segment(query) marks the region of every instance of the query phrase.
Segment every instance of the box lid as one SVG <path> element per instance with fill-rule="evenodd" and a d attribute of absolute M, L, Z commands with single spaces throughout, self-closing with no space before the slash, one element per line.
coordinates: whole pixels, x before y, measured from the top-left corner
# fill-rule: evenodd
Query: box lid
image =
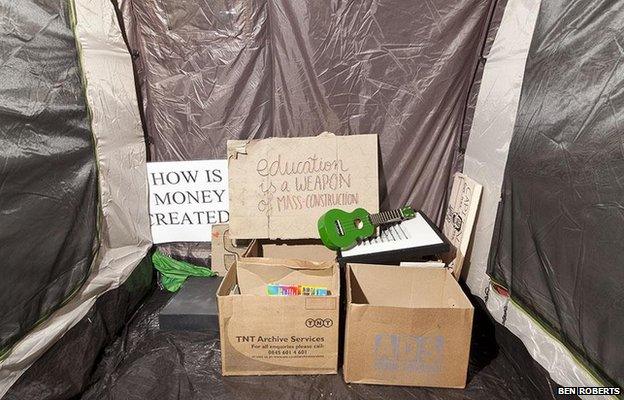
<path fill-rule="evenodd" d="M 272 239 L 304 239 L 319 238 L 317 220 L 326 211 L 333 208 L 340 208 L 348 211 L 361 207 L 372 213 L 379 211 L 377 134 L 339 136 L 326 132 L 314 137 L 276 138 L 247 141 L 228 141 L 230 236 L 237 239 L 267 238 Z"/>

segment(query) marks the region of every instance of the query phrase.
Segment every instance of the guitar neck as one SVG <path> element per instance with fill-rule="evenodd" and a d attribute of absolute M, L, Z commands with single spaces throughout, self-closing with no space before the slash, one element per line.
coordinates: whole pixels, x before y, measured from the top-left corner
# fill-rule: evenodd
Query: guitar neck
<path fill-rule="evenodd" d="M 375 214 L 370 214 L 370 220 L 373 225 L 377 226 L 386 224 L 390 223 L 399 222 L 406 219 L 403 215 L 400 209 L 396 209 L 398 210 L 387 211 Z"/>

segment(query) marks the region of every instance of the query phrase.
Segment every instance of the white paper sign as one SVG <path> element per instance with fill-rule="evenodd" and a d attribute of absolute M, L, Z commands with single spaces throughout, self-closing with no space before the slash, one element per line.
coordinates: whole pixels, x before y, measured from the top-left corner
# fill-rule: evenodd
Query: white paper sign
<path fill-rule="evenodd" d="M 147 163 L 148 178 L 150 193 L 149 199 L 150 207 L 150 221 L 153 240 L 154 244 L 172 242 L 211 242 L 211 224 L 220 224 L 229 222 L 228 204 L 229 205 L 227 160 L 200 160 L 198 161 L 161 162 L 153 162 Z"/>

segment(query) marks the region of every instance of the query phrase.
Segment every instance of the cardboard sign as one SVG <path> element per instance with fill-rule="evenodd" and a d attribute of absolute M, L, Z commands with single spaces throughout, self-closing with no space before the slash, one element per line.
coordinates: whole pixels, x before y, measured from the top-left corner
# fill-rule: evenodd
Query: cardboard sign
<path fill-rule="evenodd" d="M 443 232 L 454 248 L 451 252 L 443 257 L 453 271 L 454 277 L 459 278 L 470 241 L 472 232 L 475 222 L 480 199 L 482 191 L 482 186 L 462 173 L 456 173 L 454 179 L 443 228 Z"/>
<path fill-rule="evenodd" d="M 276 138 L 253 141 L 228 141 L 229 185 L 231 197 L 230 208 L 230 235 L 237 239 L 261 238 L 280 239 L 301 239 L 318 238 L 317 220 L 326 211 L 333 208 L 339 208 L 350 211 L 361 206 L 373 214 L 379 208 L 377 135 L 336 136 L 330 133 L 324 133 L 316 137 Z"/>
<path fill-rule="evenodd" d="M 170 242 L 211 242 L 211 228 L 213 224 L 227 223 L 229 219 L 228 204 L 229 200 L 227 183 L 228 179 L 227 160 L 202 160 L 200 161 L 161 162 L 147 163 L 149 188 L 150 220 L 153 240 L 154 244 Z"/>

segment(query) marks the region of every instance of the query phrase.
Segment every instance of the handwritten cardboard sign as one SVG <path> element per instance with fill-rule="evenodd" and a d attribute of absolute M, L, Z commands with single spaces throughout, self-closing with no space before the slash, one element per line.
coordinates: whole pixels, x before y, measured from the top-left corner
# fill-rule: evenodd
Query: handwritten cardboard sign
<path fill-rule="evenodd" d="M 451 252 L 443 257 L 453 271 L 454 277 L 459 278 L 470 241 L 475 222 L 481 194 L 482 190 L 482 186 L 464 174 L 456 173 L 454 179 L 443 228 L 443 232 L 454 248 Z"/>
<path fill-rule="evenodd" d="M 216 224 L 227 223 L 229 219 L 228 204 L 229 200 L 228 191 L 228 173 L 226 160 L 201 160 L 197 161 L 161 162 L 152 162 L 147 164 L 149 188 L 150 216 L 153 243 L 180 242 L 211 242 L 211 225 Z"/>
<path fill-rule="evenodd" d="M 326 210 L 338 208 L 348 211 L 361 207 L 372 213 L 377 212 L 379 207 L 378 176 L 377 135 L 336 136 L 330 133 L 324 133 L 315 137 L 278 138 L 250 141 L 228 141 L 229 186 L 230 190 L 230 235 L 237 239 L 261 238 L 280 239 L 297 239 L 318 238 L 317 220 Z"/>

